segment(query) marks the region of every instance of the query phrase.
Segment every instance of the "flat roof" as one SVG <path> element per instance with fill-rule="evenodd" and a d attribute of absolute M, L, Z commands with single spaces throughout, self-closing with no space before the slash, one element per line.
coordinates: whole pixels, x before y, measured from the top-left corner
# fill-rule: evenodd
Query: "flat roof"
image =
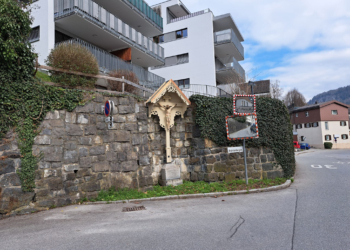
<path fill-rule="evenodd" d="M 219 31 L 229 29 L 233 29 L 239 40 L 243 43 L 244 39 L 235 22 L 230 13 L 226 13 L 228 14 L 218 15 L 220 16 L 215 16 L 213 21 L 214 23 L 214 31 Z"/>

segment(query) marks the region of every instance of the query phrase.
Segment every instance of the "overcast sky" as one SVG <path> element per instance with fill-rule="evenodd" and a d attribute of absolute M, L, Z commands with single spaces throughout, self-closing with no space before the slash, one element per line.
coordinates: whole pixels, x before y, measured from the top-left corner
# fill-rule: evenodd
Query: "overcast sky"
<path fill-rule="evenodd" d="M 230 12 L 246 41 L 242 43 L 245 48 L 245 60 L 240 62 L 248 74 L 248 78 L 263 79 L 279 80 L 286 93 L 291 88 L 295 87 L 304 94 L 308 101 L 315 95 L 322 92 L 344 86 L 350 85 L 350 0 L 223 0 L 181 0 L 192 13 L 197 11 L 209 8 L 216 16 Z M 151 5 L 162 2 L 162 0 L 146 0 Z"/>

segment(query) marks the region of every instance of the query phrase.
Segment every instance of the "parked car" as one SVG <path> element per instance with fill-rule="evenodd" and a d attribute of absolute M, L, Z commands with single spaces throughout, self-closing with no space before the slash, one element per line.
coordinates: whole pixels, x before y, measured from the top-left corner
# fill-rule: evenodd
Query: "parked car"
<path fill-rule="evenodd" d="M 300 145 L 300 149 L 304 149 L 309 150 L 311 148 L 309 144 L 307 143 L 301 143 Z"/>
<path fill-rule="evenodd" d="M 294 142 L 294 148 L 300 149 L 300 145 L 298 141 L 294 141 L 293 144 Z"/>

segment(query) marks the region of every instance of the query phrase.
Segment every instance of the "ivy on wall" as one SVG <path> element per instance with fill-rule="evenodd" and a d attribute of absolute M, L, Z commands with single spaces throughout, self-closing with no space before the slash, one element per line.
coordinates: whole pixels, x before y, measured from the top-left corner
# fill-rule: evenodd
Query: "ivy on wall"
<path fill-rule="evenodd" d="M 292 127 L 287 109 L 283 102 L 279 100 L 265 97 L 260 97 L 256 99 L 257 111 L 257 115 L 259 131 L 259 139 L 247 140 L 247 147 L 267 147 L 272 149 L 277 161 L 283 168 L 285 177 L 289 178 L 294 175 L 295 169 L 295 163 L 293 139 Z M 231 141 L 227 140 L 225 117 L 233 114 L 233 102 L 232 98 L 216 98 L 197 95 L 193 95 L 190 99 L 195 105 L 195 123 L 199 126 L 202 138 L 207 138 L 213 141 L 219 146 L 241 146 L 243 141 Z"/>

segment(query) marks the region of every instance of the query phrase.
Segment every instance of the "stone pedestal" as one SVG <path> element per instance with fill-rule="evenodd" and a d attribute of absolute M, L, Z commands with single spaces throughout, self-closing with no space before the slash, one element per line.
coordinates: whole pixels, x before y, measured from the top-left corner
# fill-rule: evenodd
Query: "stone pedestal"
<path fill-rule="evenodd" d="M 174 164 L 165 164 L 162 168 L 161 173 L 161 177 L 160 184 L 163 186 L 169 186 L 171 185 L 176 186 L 182 184 L 183 184 L 183 180 L 181 178 L 181 171 L 180 166 L 178 166 Z"/>

